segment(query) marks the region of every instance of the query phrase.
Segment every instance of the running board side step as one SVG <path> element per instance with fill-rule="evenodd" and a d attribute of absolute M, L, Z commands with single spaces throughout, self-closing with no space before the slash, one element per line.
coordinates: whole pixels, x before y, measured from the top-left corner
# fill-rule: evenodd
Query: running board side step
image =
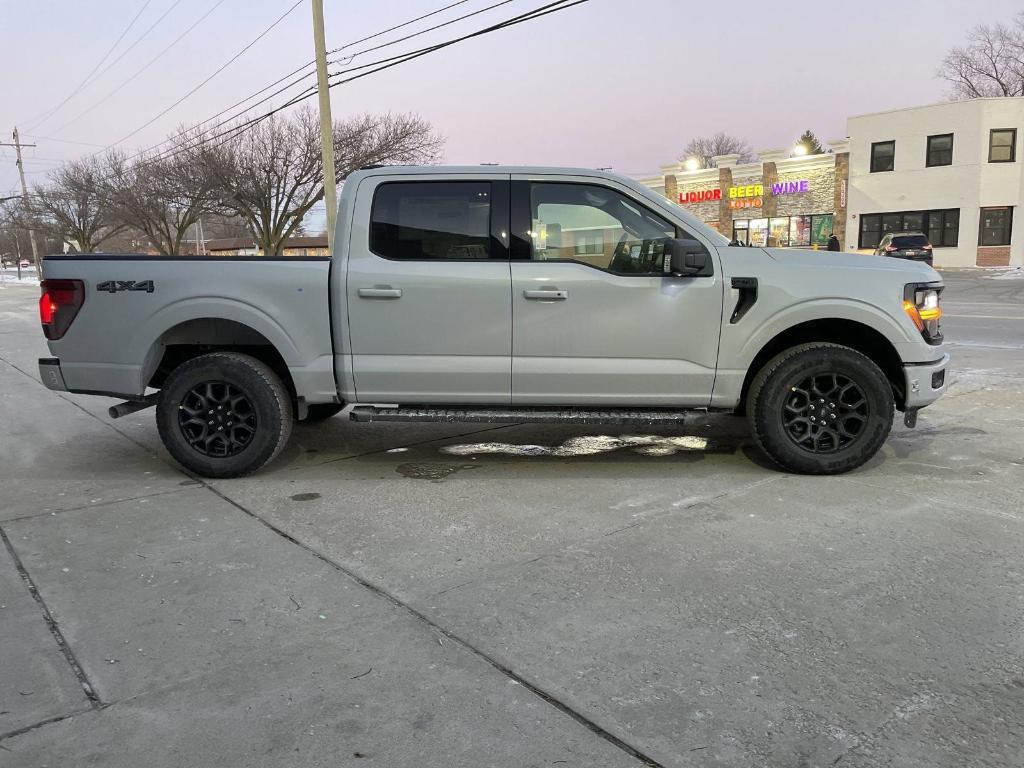
<path fill-rule="evenodd" d="M 508 407 L 438 408 L 405 406 L 392 407 L 363 405 L 352 407 L 349 418 L 358 422 L 471 422 L 494 423 L 568 423 L 576 424 L 664 425 L 681 425 L 693 412 L 676 409 L 594 409 L 543 407 Z"/>

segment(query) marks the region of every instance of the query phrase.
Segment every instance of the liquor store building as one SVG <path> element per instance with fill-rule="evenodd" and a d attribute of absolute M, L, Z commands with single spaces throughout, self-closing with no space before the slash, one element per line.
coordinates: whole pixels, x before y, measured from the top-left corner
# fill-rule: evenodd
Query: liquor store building
<path fill-rule="evenodd" d="M 714 157 L 715 168 L 687 170 L 683 162 L 663 167 L 661 176 L 640 179 L 641 183 L 657 190 L 732 240 L 745 245 L 776 247 L 824 248 L 830 235 L 834 232 L 845 250 L 847 184 L 849 168 L 849 142 L 845 139 L 830 143 L 830 151 L 818 155 L 788 156 L 787 150 L 768 150 L 760 152 L 756 163 L 740 163 L 737 154 Z"/>

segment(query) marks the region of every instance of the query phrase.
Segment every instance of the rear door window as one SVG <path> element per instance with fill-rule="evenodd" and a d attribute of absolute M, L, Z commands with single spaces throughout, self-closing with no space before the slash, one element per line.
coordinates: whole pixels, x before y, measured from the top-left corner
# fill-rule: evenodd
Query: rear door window
<path fill-rule="evenodd" d="M 371 215 L 370 250 L 383 258 L 403 260 L 471 260 L 506 257 L 504 253 L 493 255 L 490 233 L 491 201 L 491 182 L 443 182 L 425 181 L 421 182 L 394 182 L 381 184 L 375 193 Z"/>

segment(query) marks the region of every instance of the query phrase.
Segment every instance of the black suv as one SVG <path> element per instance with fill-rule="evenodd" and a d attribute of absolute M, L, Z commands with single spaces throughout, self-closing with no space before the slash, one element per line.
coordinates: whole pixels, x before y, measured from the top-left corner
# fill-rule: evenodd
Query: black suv
<path fill-rule="evenodd" d="M 920 232 L 895 232 L 886 234 L 882 239 L 875 251 L 875 255 L 880 255 L 919 261 L 932 265 L 933 260 L 932 247 L 926 235 Z"/>

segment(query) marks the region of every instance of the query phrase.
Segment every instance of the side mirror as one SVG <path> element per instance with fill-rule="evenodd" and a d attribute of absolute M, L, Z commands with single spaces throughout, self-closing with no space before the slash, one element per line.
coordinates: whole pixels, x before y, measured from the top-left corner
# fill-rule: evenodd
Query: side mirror
<path fill-rule="evenodd" d="M 664 251 L 665 272 L 677 276 L 689 277 L 696 276 L 707 276 L 712 274 L 710 256 L 704 245 L 695 239 L 683 238 L 665 240 Z"/>

